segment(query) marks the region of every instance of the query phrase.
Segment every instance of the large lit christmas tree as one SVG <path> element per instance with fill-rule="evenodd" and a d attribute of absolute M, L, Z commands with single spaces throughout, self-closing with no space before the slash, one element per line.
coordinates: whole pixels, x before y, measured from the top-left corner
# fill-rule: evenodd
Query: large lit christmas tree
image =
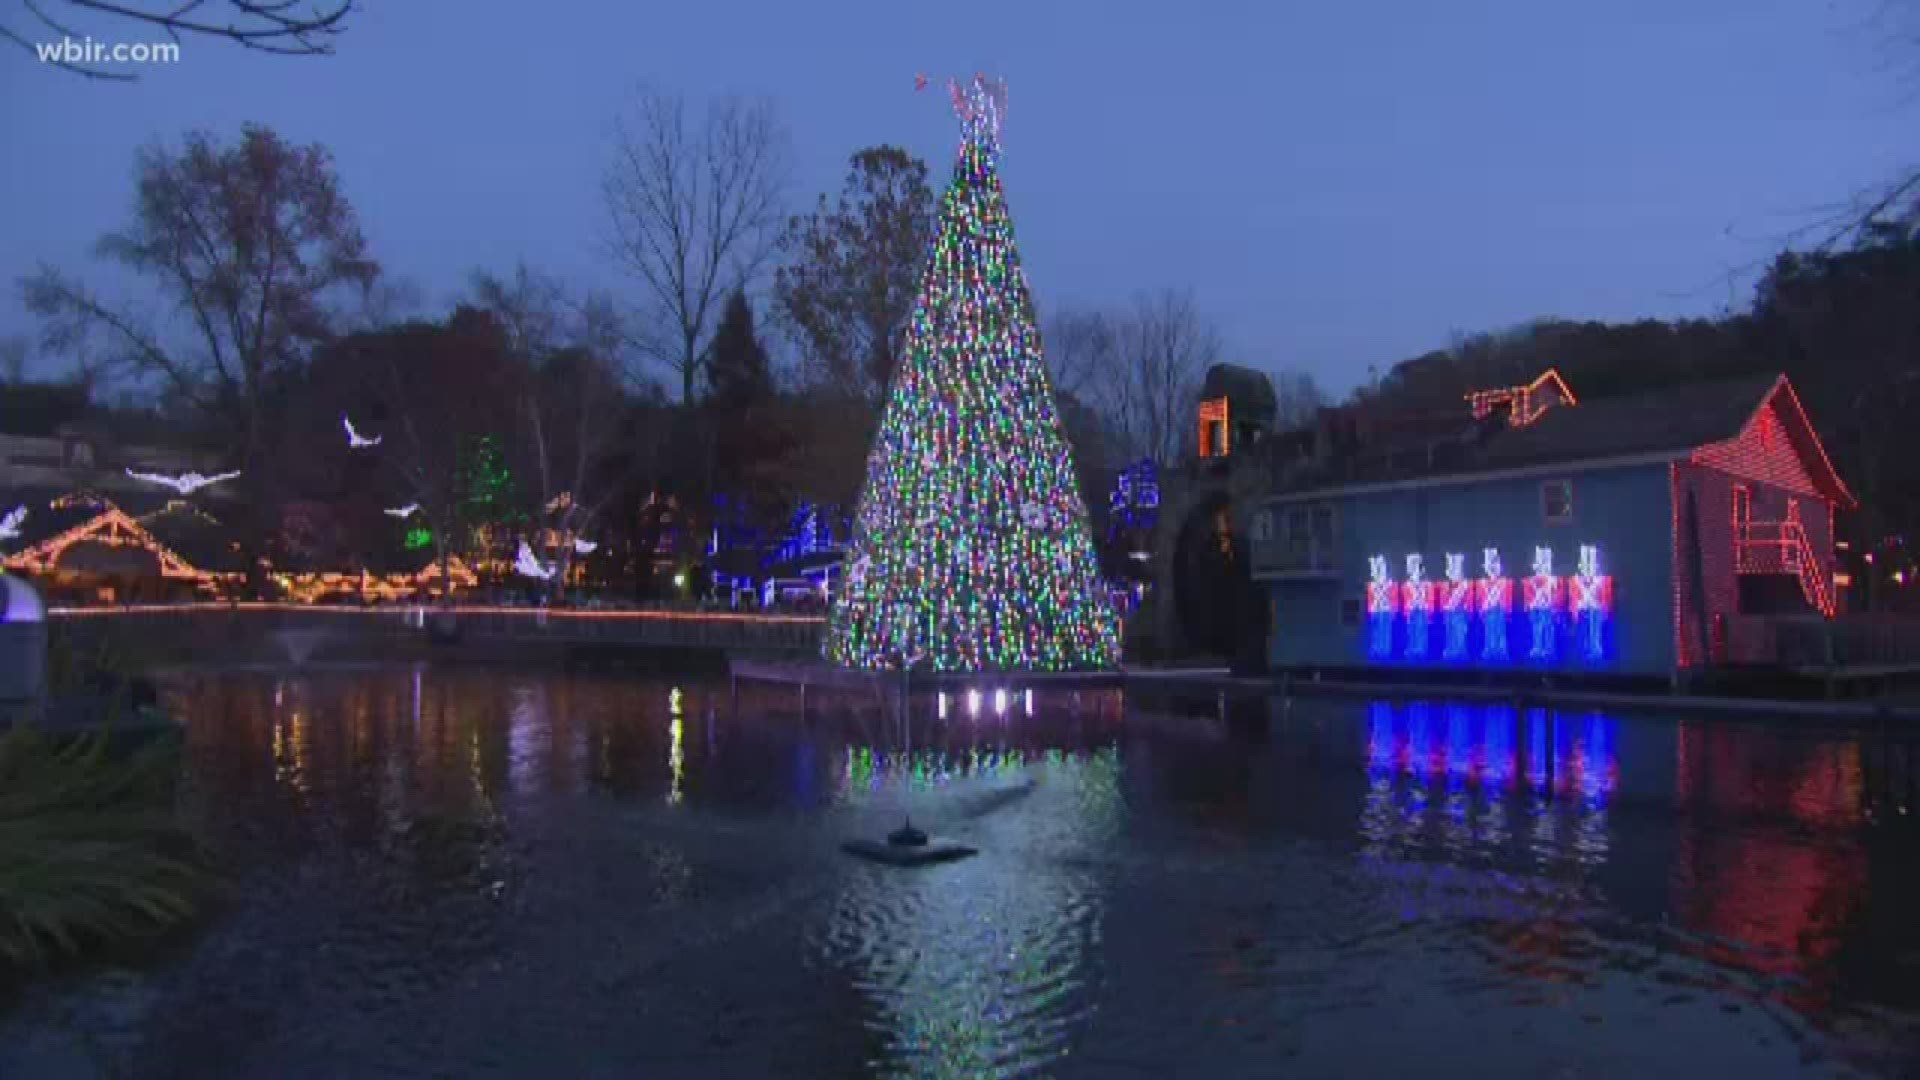
<path fill-rule="evenodd" d="M 868 467 L 844 574 L 832 606 L 825 653 L 833 661 L 862 669 L 889 668 L 914 655 L 937 671 L 1087 670 L 1113 667 L 1119 656 L 1119 621 L 1101 579 L 1087 518 L 1043 361 L 1030 292 L 1021 269 L 997 169 L 999 131 L 1005 108 L 1004 86 L 978 76 L 951 89 L 964 134 L 952 181 L 943 198 L 938 233 Z"/>

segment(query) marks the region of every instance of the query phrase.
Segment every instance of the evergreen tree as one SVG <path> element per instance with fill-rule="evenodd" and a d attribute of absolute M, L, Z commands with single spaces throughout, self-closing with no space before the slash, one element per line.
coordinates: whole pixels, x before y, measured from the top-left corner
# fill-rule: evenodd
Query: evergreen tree
<path fill-rule="evenodd" d="M 710 403 L 720 408 L 745 408 L 764 403 L 772 395 L 773 387 L 768 355 L 757 334 L 752 308 L 744 292 L 736 290 L 729 299 L 714 337 L 708 369 Z"/>
<path fill-rule="evenodd" d="M 783 516 L 787 479 L 782 464 L 790 455 L 791 441 L 780 422 L 768 354 L 757 334 L 753 311 L 743 291 L 735 291 L 730 297 L 712 343 L 709 357 L 706 437 L 712 440 L 712 484 L 716 525 L 770 527 Z"/>
<path fill-rule="evenodd" d="M 1105 669 L 1119 660 L 1118 619 L 1100 577 L 1087 518 L 1042 355 L 1030 293 L 1021 270 L 997 170 L 999 125 L 1005 100 L 1002 86 L 978 78 L 952 90 L 964 135 L 954 175 L 942 201 L 937 238 L 871 455 L 843 583 L 835 596 L 826 648 L 829 659 L 858 668 L 885 668 L 916 652 L 940 672 Z"/>

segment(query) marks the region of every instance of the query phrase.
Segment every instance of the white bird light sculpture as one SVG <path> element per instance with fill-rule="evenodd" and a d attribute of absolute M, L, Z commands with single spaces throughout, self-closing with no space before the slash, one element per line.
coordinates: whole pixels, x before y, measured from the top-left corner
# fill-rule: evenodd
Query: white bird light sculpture
<path fill-rule="evenodd" d="M 383 513 L 396 518 L 405 519 L 410 517 L 419 510 L 419 504 L 411 503 L 401 507 L 384 509 Z"/>
<path fill-rule="evenodd" d="M 26 505 L 19 505 L 0 519 L 0 540 L 11 540 L 19 537 L 22 524 L 28 515 Z"/>
<path fill-rule="evenodd" d="M 168 487 L 183 495 L 189 495 L 196 491 L 214 484 L 239 477 L 243 473 L 236 471 L 219 474 L 209 477 L 193 471 L 176 476 L 156 473 L 138 472 L 128 467 L 126 474 L 133 479 Z"/>
<path fill-rule="evenodd" d="M 359 434 L 354 427 L 349 417 L 343 413 L 342 418 L 343 425 L 348 436 L 350 449 L 363 449 L 377 446 L 383 441 L 383 436 L 366 437 Z"/>
<path fill-rule="evenodd" d="M 515 564 L 516 573 L 543 581 L 551 579 L 555 572 L 555 567 L 540 562 L 524 540 L 519 543 Z"/>
<path fill-rule="evenodd" d="M 590 554 L 597 549 L 599 543 L 579 538 L 575 538 L 572 542 L 573 549 L 577 554 L 584 555 Z"/>

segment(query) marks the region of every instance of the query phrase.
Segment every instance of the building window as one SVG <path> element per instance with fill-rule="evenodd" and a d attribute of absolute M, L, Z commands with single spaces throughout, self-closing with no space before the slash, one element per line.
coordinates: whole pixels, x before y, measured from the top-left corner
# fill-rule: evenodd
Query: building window
<path fill-rule="evenodd" d="M 1229 437 L 1229 400 L 1225 397 L 1201 401 L 1198 408 L 1199 430 L 1199 451 L 1202 458 L 1225 457 L 1230 452 Z"/>
<path fill-rule="evenodd" d="M 1334 506 L 1321 504 L 1312 506 L 1298 505 L 1283 507 L 1271 521 L 1274 535 L 1259 538 L 1270 553 L 1269 557 L 1274 569 L 1285 573 L 1326 572 L 1336 568 L 1337 523 Z"/>
<path fill-rule="evenodd" d="M 1315 569 L 1329 569 L 1332 565 L 1334 545 L 1334 515 L 1332 506 L 1315 506 L 1311 513 L 1311 541 L 1313 553 L 1313 561 Z"/>
<path fill-rule="evenodd" d="M 1359 598 L 1350 596 L 1341 599 L 1340 616 L 1340 623 L 1343 628 L 1355 628 L 1360 625 L 1361 603 Z"/>
<path fill-rule="evenodd" d="M 1570 521 L 1573 516 L 1573 492 L 1570 480 L 1555 480 L 1542 484 L 1542 505 L 1544 518 L 1548 523 Z"/>
<path fill-rule="evenodd" d="M 1254 542 L 1267 543 L 1273 539 L 1273 515 L 1271 511 L 1262 511 L 1254 517 L 1252 533 Z"/>

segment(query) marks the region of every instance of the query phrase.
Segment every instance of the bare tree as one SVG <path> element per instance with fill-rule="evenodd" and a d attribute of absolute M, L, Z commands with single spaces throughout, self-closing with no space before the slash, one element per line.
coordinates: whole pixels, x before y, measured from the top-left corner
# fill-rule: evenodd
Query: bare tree
<path fill-rule="evenodd" d="M 1193 448 L 1189 441 L 1194 410 L 1205 371 L 1218 361 L 1223 347 L 1216 329 L 1202 317 L 1190 293 L 1169 290 L 1137 297 L 1131 309 L 1113 318 L 1117 362 L 1097 384 L 1092 396 L 1103 419 L 1129 456 L 1152 458 L 1164 467 L 1184 460 Z"/>
<path fill-rule="evenodd" d="M 1278 371 L 1271 374 L 1277 402 L 1275 421 L 1275 431 L 1289 431 L 1313 424 L 1320 410 L 1330 402 L 1311 374 L 1295 371 Z"/>
<path fill-rule="evenodd" d="M 1065 308 L 1045 320 L 1043 334 L 1046 362 L 1056 395 L 1085 404 L 1094 404 L 1102 381 L 1110 375 L 1117 361 L 1119 342 L 1114 318 L 1106 312 L 1090 309 Z"/>
<path fill-rule="evenodd" d="M 787 168 L 785 134 L 770 102 L 727 98 L 711 104 L 702 123 L 690 124 L 683 98 L 642 89 L 616 123 L 614 157 L 603 178 L 603 193 L 611 227 L 611 254 L 642 285 L 659 318 L 657 331 L 640 339 L 641 346 L 680 377 L 682 404 L 693 404 L 706 358 L 706 344 L 726 297 L 746 284 L 766 262 L 774 244 Z"/>
<path fill-rule="evenodd" d="M 52 353 L 76 356 L 85 373 L 123 373 L 160 380 L 162 392 L 191 406 L 257 486 L 263 470 L 270 401 L 300 364 L 308 347 L 330 336 L 338 319 L 335 301 L 341 292 L 370 288 L 378 273 L 324 146 L 292 146 L 267 128 L 248 126 L 237 143 L 223 144 L 203 133 L 189 134 L 181 148 L 147 147 L 136 158 L 137 201 L 128 229 L 101 239 L 101 254 L 155 283 L 180 318 L 177 335 L 97 296 L 82 283 L 46 266 L 22 283 L 27 306 L 43 319 L 43 345 Z"/>
<path fill-rule="evenodd" d="M 68 39 L 85 39 L 92 24 L 73 20 L 111 21 L 138 26 L 165 35 L 178 47 L 184 36 L 223 40 L 252 50 L 283 55 L 332 55 L 334 38 L 345 29 L 345 19 L 354 10 L 355 0 L 227 0 L 213 5 L 206 0 L 23 0 L 24 11 L 32 18 L 22 25 L 37 24 Z M 43 52 L 44 44 L 31 41 L 26 33 L 0 23 L 0 35 L 56 67 L 89 78 L 119 81 L 136 81 L 134 73 L 111 71 Z"/>
<path fill-rule="evenodd" d="M 537 364 L 561 345 L 569 300 L 565 286 L 559 279 L 523 264 L 517 264 L 511 278 L 504 278 L 479 269 L 471 275 L 471 288 L 476 306 L 491 313 L 501 325 L 514 352 L 524 360 Z"/>
<path fill-rule="evenodd" d="M 558 570 L 552 580 L 556 596 L 564 589 L 579 540 L 585 539 L 637 470 L 651 464 L 656 443 L 634 430 L 626 367 L 620 362 L 626 335 L 621 317 L 611 297 L 592 293 L 575 303 L 561 281 L 521 264 L 509 280 L 478 271 L 472 279 L 476 305 L 492 313 L 501 326 L 525 381 L 518 405 L 519 456 L 533 485 L 535 520 L 544 522 L 558 541 Z"/>

